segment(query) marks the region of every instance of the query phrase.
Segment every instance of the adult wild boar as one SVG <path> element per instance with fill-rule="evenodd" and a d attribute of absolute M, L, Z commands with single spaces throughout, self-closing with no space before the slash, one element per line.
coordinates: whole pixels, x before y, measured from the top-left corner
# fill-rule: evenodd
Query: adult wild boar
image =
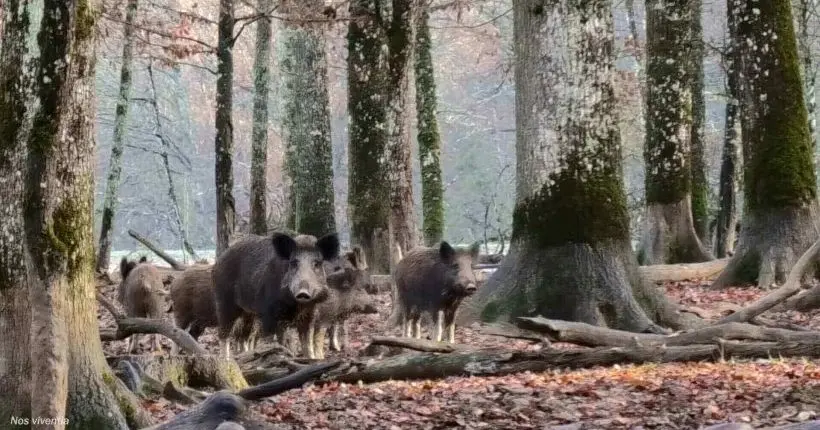
<path fill-rule="evenodd" d="M 120 271 L 122 278 L 118 291 L 118 299 L 125 309 L 126 315 L 130 317 L 138 317 L 160 319 L 163 315 L 163 302 L 162 293 L 163 281 L 160 272 L 143 256 L 138 262 L 130 261 L 122 257 L 120 264 Z M 140 334 L 133 334 L 130 338 L 130 343 L 128 349 L 129 353 L 133 353 L 138 343 Z M 153 334 L 152 351 L 160 350 L 160 334 Z"/>
<path fill-rule="evenodd" d="M 289 324 L 297 325 L 301 343 L 309 346 L 308 356 L 312 356 L 313 334 L 313 311 L 316 305 L 327 298 L 328 292 L 324 262 L 338 258 L 340 244 L 335 232 L 318 239 L 312 236 L 300 235 L 294 238 L 286 234 L 275 233 L 270 237 L 252 235 L 233 243 L 217 260 L 213 270 L 214 290 L 222 354 L 226 357 L 230 357 L 230 332 L 237 319 L 248 321 L 261 320 L 261 329 L 264 335 L 275 333 L 279 339 L 283 339 L 284 331 Z"/>
<path fill-rule="evenodd" d="M 421 338 L 421 316 L 426 313 L 436 322 L 435 341 L 442 341 L 445 327 L 449 343 L 455 343 L 455 322 L 456 312 L 463 299 L 475 293 L 478 285 L 471 266 L 477 261 L 479 250 L 478 242 L 467 249 L 461 248 L 453 248 L 448 242 L 441 242 L 438 248 L 421 247 L 410 250 L 397 264 L 393 276 L 393 309 L 390 321 L 394 326 L 401 322 L 403 336 Z"/>

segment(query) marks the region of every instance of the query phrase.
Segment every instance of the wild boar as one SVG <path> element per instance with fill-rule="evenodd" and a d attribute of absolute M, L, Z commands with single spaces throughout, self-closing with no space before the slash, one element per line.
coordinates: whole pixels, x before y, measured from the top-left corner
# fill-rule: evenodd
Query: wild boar
<path fill-rule="evenodd" d="M 333 233 L 318 239 L 312 236 L 304 235 L 294 237 L 281 233 L 275 233 L 268 237 L 251 235 L 231 245 L 217 260 L 213 270 L 214 292 L 222 354 L 230 358 L 230 342 L 228 338 L 235 321 L 240 318 L 249 321 L 260 318 L 262 335 L 275 334 L 282 340 L 287 324 L 294 324 L 299 332 L 301 344 L 308 345 L 308 356 L 313 358 L 313 311 L 316 305 L 327 298 L 328 290 L 324 262 L 338 258 L 340 245 L 337 234 Z"/>
<path fill-rule="evenodd" d="M 122 278 L 118 291 L 118 299 L 123 306 L 127 316 L 159 319 L 163 317 L 163 281 L 160 273 L 144 256 L 137 262 L 129 261 L 123 257 L 120 263 L 120 270 Z M 139 339 L 140 334 L 135 334 L 130 337 L 129 353 L 134 353 Z M 160 350 L 160 335 L 154 333 L 152 347 L 154 351 Z"/>
<path fill-rule="evenodd" d="M 421 338 L 421 316 L 426 313 L 436 322 L 435 341 L 442 341 L 444 328 L 448 333 L 447 338 L 450 343 L 455 343 L 455 319 L 457 310 L 462 301 L 476 292 L 478 285 L 472 267 L 478 259 L 479 243 L 473 244 L 469 249 L 455 248 L 445 241 L 436 248 L 421 247 L 411 250 L 397 263 L 393 277 L 393 308 L 390 323 L 394 326 L 401 322 L 403 336 Z"/>

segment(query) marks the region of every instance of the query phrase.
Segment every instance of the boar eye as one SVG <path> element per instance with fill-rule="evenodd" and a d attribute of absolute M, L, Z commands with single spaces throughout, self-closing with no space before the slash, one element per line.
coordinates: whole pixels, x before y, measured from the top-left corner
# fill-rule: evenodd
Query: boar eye
<path fill-rule="evenodd" d="M 293 268 L 297 268 L 299 264 L 298 260 L 294 259 L 291 259 L 289 262 L 290 267 Z"/>
<path fill-rule="evenodd" d="M 314 269 L 318 269 L 322 267 L 322 261 L 318 260 L 314 260 L 313 263 L 313 265 Z"/>

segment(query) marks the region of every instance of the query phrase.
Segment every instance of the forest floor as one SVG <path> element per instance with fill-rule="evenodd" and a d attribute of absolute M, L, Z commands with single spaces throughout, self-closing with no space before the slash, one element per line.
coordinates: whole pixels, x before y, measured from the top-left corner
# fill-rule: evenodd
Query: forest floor
<path fill-rule="evenodd" d="M 693 429 L 724 422 L 745 422 L 757 427 L 788 424 L 817 418 L 820 413 L 820 360 L 784 359 L 774 357 L 768 360 L 733 361 L 714 363 L 680 363 L 613 366 L 572 371 L 562 370 L 497 377 L 456 377 L 432 381 L 395 381 L 363 385 L 338 384 L 310 385 L 256 403 L 251 407 L 282 429 L 415 429 L 471 428 L 504 429 Z M 711 291 L 705 282 L 673 282 L 663 286 L 671 298 L 708 319 L 715 320 L 737 306 L 747 304 L 765 293 L 753 287 Z M 350 345 L 343 355 L 354 356 L 367 345 L 370 335 L 398 334 L 384 329 L 390 309 L 390 294 L 383 294 L 380 315 L 357 316 L 350 323 Z M 531 342 L 483 335 L 470 327 L 458 327 L 456 336 L 459 343 L 524 350 L 541 348 Z M 764 314 L 768 319 L 820 330 L 819 312 L 805 314 L 790 312 Z M 145 400 L 144 404 L 159 421 L 165 421 L 186 408 L 160 399 Z M 216 352 L 218 341 L 210 329 L 199 339 L 207 349 Z M 107 354 L 125 354 L 126 340 L 104 344 Z M 113 319 L 102 310 L 100 315 L 102 326 L 113 327 Z M 115 298 L 114 286 L 103 291 L 111 300 Z M 141 348 L 148 347 L 148 337 L 143 337 Z M 339 357 L 340 353 L 329 352 L 329 358 Z"/>

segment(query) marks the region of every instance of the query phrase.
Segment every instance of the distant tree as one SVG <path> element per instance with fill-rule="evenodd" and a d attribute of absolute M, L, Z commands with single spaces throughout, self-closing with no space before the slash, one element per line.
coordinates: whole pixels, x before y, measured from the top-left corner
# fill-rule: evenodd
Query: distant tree
<path fill-rule="evenodd" d="M 694 229 L 701 242 L 705 244 L 709 236 L 709 206 L 708 202 L 709 188 L 707 177 L 705 129 L 706 123 L 706 107 L 704 97 L 704 38 L 701 18 L 703 0 L 691 0 L 692 11 L 691 50 L 691 74 L 692 116 L 690 138 L 691 136 L 691 167 L 692 199 L 691 207 Z"/>
<path fill-rule="evenodd" d="M 96 19 L 100 8 L 99 2 L 91 0 L 44 0 L 42 20 L 38 38 L 40 55 L 36 77 L 38 108 L 34 113 L 31 133 L 29 137 L 24 196 L 25 237 L 30 264 L 29 295 L 32 307 L 31 348 L 37 348 L 36 354 L 29 351 L 32 361 L 31 388 L 31 415 L 35 417 L 67 418 L 72 429 L 124 429 L 149 425 L 150 421 L 136 416 L 140 409 L 135 397 L 111 371 L 105 360 L 100 340 L 95 295 L 93 232 L 93 151 L 95 144 L 94 124 Z"/>
<path fill-rule="evenodd" d="M 268 114 L 271 48 L 271 21 L 266 17 L 256 22 L 257 29 L 253 70 L 254 76 L 254 93 L 252 143 L 251 178 L 250 219 L 250 229 L 251 233 L 262 235 L 266 234 L 268 230 L 267 221 L 267 204 L 266 199 L 267 187 L 266 182 L 268 134 Z M 257 7 L 262 12 L 267 12 L 273 9 L 273 0 L 258 0 Z"/>
<path fill-rule="evenodd" d="M 463 321 L 478 318 L 486 321 L 507 320 L 515 317 L 540 315 L 550 318 L 584 322 L 633 331 L 658 330 L 653 320 L 666 325 L 679 326 L 686 324 L 654 287 L 640 282 L 637 263 L 630 244 L 629 221 L 622 176 L 620 136 L 616 119 L 617 106 L 613 86 L 613 56 L 614 34 L 610 0 L 562 0 L 535 5 L 526 0 L 514 0 L 516 65 L 516 199 L 510 252 L 487 282 L 465 306 Z"/>
<path fill-rule="evenodd" d="M 813 34 L 812 33 L 810 18 L 818 12 L 818 5 L 816 0 L 798 0 L 793 3 L 795 8 L 797 41 L 799 54 L 801 63 L 801 72 L 803 79 L 805 100 L 809 124 L 809 131 L 813 148 L 816 150 L 816 115 L 817 111 L 816 107 L 817 103 L 816 96 L 816 69 L 813 62 L 812 43 Z"/>
<path fill-rule="evenodd" d="M 235 42 L 233 33 L 234 27 L 234 0 L 220 0 L 219 6 L 217 61 L 216 101 L 215 124 L 216 131 L 215 144 L 215 176 L 216 198 L 216 255 L 218 256 L 227 249 L 235 230 L 235 217 L 236 213 L 233 192 L 234 183 L 232 158 L 233 154 L 233 123 L 232 119 L 233 105 L 233 49 Z"/>
<path fill-rule="evenodd" d="M 387 136 L 386 154 L 388 178 L 390 186 L 390 251 L 394 249 L 395 243 L 404 253 L 418 245 L 417 220 L 415 214 L 412 181 L 411 140 L 409 116 L 410 71 L 413 64 L 414 52 L 415 31 L 421 0 L 393 0 L 392 5 L 392 14 L 388 32 L 387 110 L 386 114 Z"/>
<path fill-rule="evenodd" d="M 135 39 L 135 30 L 134 25 L 138 9 L 138 0 L 128 0 L 125 7 L 125 22 L 123 26 L 123 44 L 119 91 L 115 114 L 113 137 L 107 177 L 96 263 L 96 272 L 106 273 L 110 265 L 110 257 L 115 214 L 117 209 L 119 187 L 122 169 L 122 157 L 127 130 L 132 84 L 133 50 Z"/>
<path fill-rule="evenodd" d="M 416 83 L 416 104 L 418 124 L 418 139 L 421 174 L 423 224 L 424 240 L 427 246 L 431 246 L 442 240 L 444 229 L 444 192 L 443 188 L 440 156 L 441 150 L 441 139 L 438 127 L 437 114 L 437 102 L 436 87 L 432 57 L 432 43 L 428 24 L 429 18 L 429 5 L 423 4 L 421 8 L 421 15 L 418 19 L 416 37 L 415 75 Z"/>
<path fill-rule="evenodd" d="M 816 183 L 812 157 L 813 153 L 800 73 L 800 66 L 789 0 L 749 1 L 734 2 L 730 18 L 737 31 L 735 47 L 739 57 L 740 99 L 744 176 L 744 214 L 737 249 L 729 264 L 714 283 L 715 288 L 755 280 L 765 289 L 775 282 L 782 282 L 797 259 L 818 237 Z"/>
<path fill-rule="evenodd" d="M 281 63 L 284 85 L 283 95 L 284 109 L 283 133 L 287 151 L 291 158 L 288 162 L 288 173 L 292 181 L 292 200 L 294 207 L 295 230 L 302 234 L 310 234 L 318 237 L 336 231 L 332 160 L 330 105 L 328 87 L 327 55 L 325 49 L 325 32 L 323 26 L 308 22 L 295 24 L 290 23 L 283 26 L 281 35 L 283 59 Z M 303 4 L 304 10 L 289 10 L 291 17 L 307 16 L 314 11 L 322 9 L 323 1 L 312 0 Z"/>
<path fill-rule="evenodd" d="M 639 254 L 640 264 L 656 264 L 706 261 L 713 258 L 699 240 L 694 228 L 691 205 L 691 189 L 692 183 L 690 157 L 692 123 L 691 46 L 693 3 L 699 0 L 646 0 L 647 20 L 647 66 L 646 129 L 644 155 L 646 166 L 645 192 L 646 198 L 646 213 L 643 237 Z"/>
<path fill-rule="evenodd" d="M 380 2 L 376 0 L 352 0 L 350 6 L 350 18 L 347 37 L 348 51 L 347 64 L 348 74 L 349 148 L 348 202 L 352 244 L 363 246 L 368 264 L 374 273 L 389 273 L 388 226 L 390 213 L 388 184 L 384 156 L 387 139 L 386 107 L 387 75 L 386 35 Z"/>
<path fill-rule="evenodd" d="M 25 121 L 27 109 L 28 70 L 23 66 L 27 52 L 27 35 L 30 27 L 28 1 L 10 0 L 4 6 L 0 55 L 0 202 L 0 219 L 3 223 L 0 227 L 0 329 L 3 333 L 0 337 L 0 394 L 0 423 L 10 423 L 12 417 L 31 418 L 31 366 L 30 335 L 31 311 L 25 258 L 23 212 L 23 183 L 25 171 Z"/>

